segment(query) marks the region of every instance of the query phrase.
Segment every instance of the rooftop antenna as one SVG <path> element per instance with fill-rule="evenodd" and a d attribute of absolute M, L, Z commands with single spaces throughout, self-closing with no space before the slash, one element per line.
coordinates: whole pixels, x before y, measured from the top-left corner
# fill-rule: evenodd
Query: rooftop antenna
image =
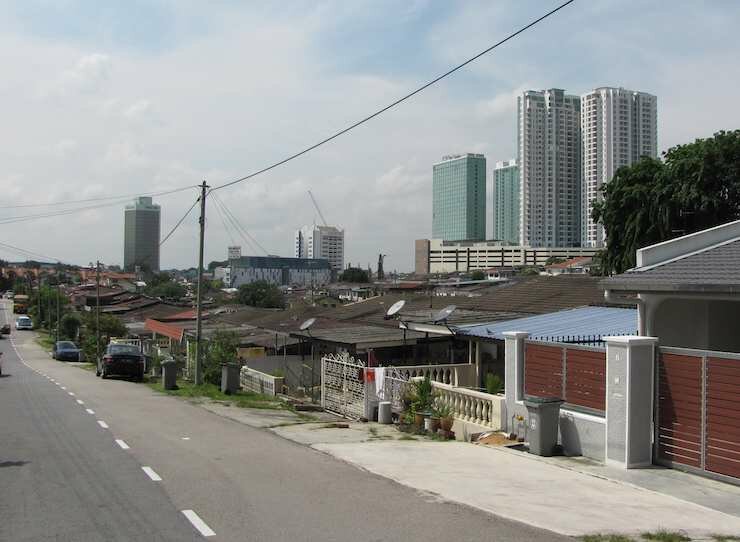
<path fill-rule="evenodd" d="M 455 305 L 451 305 L 444 308 L 437 312 L 433 319 L 433 323 L 437 324 L 440 323 L 447 324 L 447 321 L 451 315 L 457 308 Z"/>
<path fill-rule="evenodd" d="M 395 303 L 388 309 L 384 318 L 386 320 L 392 319 L 398 315 L 405 305 L 406 301 L 404 300 L 400 300 Z"/>

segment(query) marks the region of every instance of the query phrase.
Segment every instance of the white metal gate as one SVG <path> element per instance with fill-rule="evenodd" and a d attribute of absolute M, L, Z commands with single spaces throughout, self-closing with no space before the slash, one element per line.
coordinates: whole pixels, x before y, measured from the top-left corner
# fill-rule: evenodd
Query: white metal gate
<path fill-rule="evenodd" d="M 322 407 L 326 410 L 351 419 L 359 419 L 366 416 L 366 404 L 365 365 L 363 361 L 354 359 L 348 355 L 330 355 L 322 357 L 321 374 Z"/>

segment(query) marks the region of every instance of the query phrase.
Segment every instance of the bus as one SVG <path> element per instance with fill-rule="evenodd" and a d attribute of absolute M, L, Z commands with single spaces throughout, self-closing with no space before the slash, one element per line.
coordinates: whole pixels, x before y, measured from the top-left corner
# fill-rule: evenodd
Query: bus
<path fill-rule="evenodd" d="M 13 313 L 19 313 L 24 314 L 27 312 L 29 305 L 29 297 L 26 295 L 20 294 L 14 296 L 13 303 Z"/>

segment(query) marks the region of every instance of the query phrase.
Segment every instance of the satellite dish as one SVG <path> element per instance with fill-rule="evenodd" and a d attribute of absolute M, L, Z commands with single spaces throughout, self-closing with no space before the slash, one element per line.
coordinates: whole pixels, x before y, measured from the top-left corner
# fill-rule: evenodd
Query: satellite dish
<path fill-rule="evenodd" d="M 405 300 L 400 300 L 395 303 L 387 310 L 386 315 L 386 320 L 392 317 L 401 311 L 404 306 L 406 302 Z"/>
<path fill-rule="evenodd" d="M 307 330 L 313 326 L 316 320 L 316 318 L 309 318 L 300 325 L 299 330 L 303 331 Z"/>
<path fill-rule="evenodd" d="M 458 308 L 454 305 L 450 305 L 442 309 L 434 316 L 433 321 L 435 323 L 442 322 L 446 322 L 450 315 Z"/>

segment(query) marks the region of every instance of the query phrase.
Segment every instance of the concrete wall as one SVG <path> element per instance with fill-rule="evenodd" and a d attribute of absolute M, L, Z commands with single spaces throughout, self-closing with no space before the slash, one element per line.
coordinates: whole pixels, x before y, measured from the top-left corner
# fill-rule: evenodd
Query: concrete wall
<path fill-rule="evenodd" d="M 566 455 L 580 455 L 600 461 L 605 461 L 606 424 L 605 418 L 565 409 L 561 409 L 560 416 L 559 439 Z"/>
<path fill-rule="evenodd" d="M 668 346 L 736 352 L 740 350 L 740 335 L 737 331 L 737 323 L 740 319 L 740 302 L 736 301 L 648 296 L 646 300 L 655 307 L 651 312 L 648 334 L 659 337 L 662 345 Z"/>

